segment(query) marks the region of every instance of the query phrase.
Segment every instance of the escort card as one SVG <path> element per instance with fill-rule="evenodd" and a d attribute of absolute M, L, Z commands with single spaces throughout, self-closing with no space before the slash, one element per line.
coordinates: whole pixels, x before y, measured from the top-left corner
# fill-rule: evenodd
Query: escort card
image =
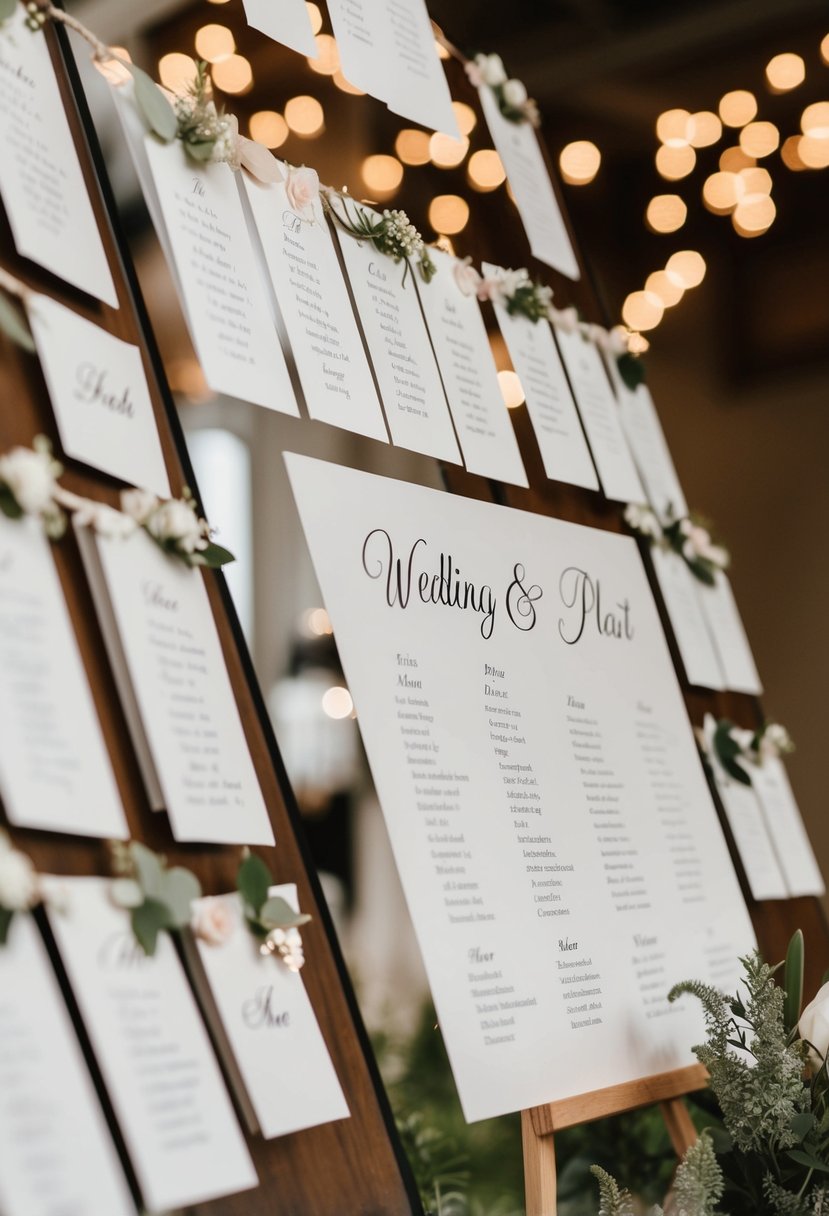
<path fill-rule="evenodd" d="M 242 178 L 296 366 L 310 417 L 388 443 L 388 436 L 379 399 L 330 232 L 319 197 L 304 212 L 291 208 L 284 182 L 264 186 L 244 173 Z"/>
<path fill-rule="evenodd" d="M 698 591 L 719 658 L 726 686 L 729 690 L 757 695 L 762 694 L 762 686 L 755 664 L 751 649 L 729 579 L 723 572 L 716 572 L 714 586 L 709 586 L 698 582 Z"/>
<path fill-rule="evenodd" d="M 440 377 L 413 280 L 417 270 L 376 251 L 371 243 L 358 240 L 335 226 L 346 268 L 381 394 L 392 439 L 396 445 L 452 463 L 462 463 Z M 364 207 L 369 216 L 377 214 Z"/>
<path fill-rule="evenodd" d="M 751 768 L 752 785 L 762 808 L 766 823 L 784 876 L 789 896 L 824 896 L 825 885 L 789 781 L 785 766 L 779 758 L 769 757 L 764 759 L 762 764 Z"/>
<path fill-rule="evenodd" d="M 424 0 L 329 0 L 328 9 L 339 52 L 343 74 L 351 84 L 384 101 L 393 113 L 456 138 L 460 136 L 445 75 L 436 49 L 434 35 Z"/>
<path fill-rule="evenodd" d="M 300 974 L 290 971 L 276 955 L 261 956 L 258 944 L 245 925 L 239 896 L 235 893 L 217 897 L 233 927 L 229 938 L 220 944 L 210 944 L 199 938 L 188 949 L 195 949 L 209 985 L 210 998 L 204 1006 L 209 1021 L 213 1005 L 216 1010 L 211 1025 L 229 1075 L 238 1074 L 241 1102 L 251 1120 L 251 1128 L 268 1139 L 350 1116 L 349 1110 Z M 296 888 L 291 884 L 272 888 L 268 894 L 280 896 L 298 911 Z M 196 918 L 206 901 L 193 905 Z"/>
<path fill-rule="evenodd" d="M 85 835 L 123 839 L 129 834 L 121 801 L 52 553 L 38 521 L 26 518 L 13 522 L 0 513 L 0 790 L 7 816 L 16 825 Z"/>
<path fill-rule="evenodd" d="M 687 682 L 692 685 L 718 690 L 725 688 L 718 655 L 710 633 L 697 588 L 698 582 L 681 556 L 672 550 L 665 550 L 654 544 L 650 550 L 650 556 L 683 666 Z"/>
<path fill-rule="evenodd" d="M 305 0 L 281 0 L 277 5 L 271 0 L 243 0 L 245 15 L 249 25 L 282 44 L 307 57 L 316 58 L 319 54 Z"/>
<path fill-rule="evenodd" d="M 28 315 L 54 411 L 63 449 L 70 456 L 135 486 L 141 486 L 166 499 L 171 495 L 161 444 L 139 348 L 114 336 L 47 296 L 33 296 L 28 305 Z"/>
<path fill-rule="evenodd" d="M 742 864 L 752 897 L 757 901 L 783 899 L 788 896 L 786 882 L 755 791 L 752 787 L 734 780 L 725 773 L 715 757 L 709 755 L 709 762 L 712 768 L 718 793 Z"/>
<path fill-rule="evenodd" d="M 619 410 L 597 345 L 577 332 L 568 333 L 561 327 L 556 327 L 556 338 L 588 440 L 605 496 L 613 500 L 624 502 L 645 502 L 645 493 L 623 432 Z"/>
<path fill-rule="evenodd" d="M 256 1187 L 258 1180 L 193 996 L 170 935 L 160 933 L 155 954 L 149 958 L 133 938 L 128 913 L 110 900 L 108 878 L 48 878 L 45 888 L 61 911 L 49 911 L 50 923 L 124 1139 L 146 1207 L 154 1213 L 193 1204 Z"/>
<path fill-rule="evenodd" d="M 165 553 L 140 529 L 128 539 L 103 537 L 80 525 L 76 530 L 104 636 L 153 809 L 167 809 L 176 840 L 223 843 L 274 844 L 272 828 L 245 737 L 202 573 Z"/>
<path fill-rule="evenodd" d="M 28 30 L 26 7 L 20 3 L 0 28 L 0 155 L 3 164 L 0 192 L 18 252 L 80 289 L 117 308 L 118 298 L 67 118 L 44 33 Z"/>
<path fill-rule="evenodd" d="M 695 1001 L 669 1006 L 665 995 L 674 982 L 692 976 L 731 990 L 754 937 L 709 792 L 636 542 L 625 537 L 289 456 L 289 473 L 352 695 L 466 1116 L 475 1120 L 602 1088 L 689 1064 L 702 1027 Z"/>
<path fill-rule="evenodd" d="M 437 272 L 429 284 L 419 284 L 418 289 L 427 324 L 467 469 L 482 476 L 526 487 L 528 483 L 514 431 L 501 393 L 487 332 L 475 294 L 464 295 L 454 272 L 464 264 L 440 249 L 431 249 L 430 253 Z"/>
<path fill-rule="evenodd" d="M 492 139 L 506 172 L 533 256 L 574 281 L 581 277 L 577 259 L 535 130 L 529 122 L 515 123 L 503 117 L 490 86 L 482 85 L 479 90 L 479 98 Z"/>
<path fill-rule="evenodd" d="M 599 490 L 599 483 L 589 449 L 550 327 L 545 321 L 534 323 L 522 314 L 510 315 L 505 306 L 496 301 L 494 305 L 497 320 L 512 363 L 524 390 L 527 410 L 531 420 L 547 477 L 591 489 Z M 498 268 L 485 262 L 482 267 L 485 276 L 497 274 Z"/>
<path fill-rule="evenodd" d="M 0 1040 L 4 1046 L 0 1056 L 0 1210 L 6 1216 L 135 1216 L 135 1207 L 41 936 L 30 915 L 15 915 L 5 946 L 0 949 Z"/>
<path fill-rule="evenodd" d="M 650 505 L 663 521 L 670 515 L 679 519 L 688 515 L 688 507 L 652 397 L 646 384 L 641 384 L 634 390 L 629 389 L 619 374 L 615 358 L 609 358 L 606 362 L 617 397 L 623 429 L 638 468 Z"/>

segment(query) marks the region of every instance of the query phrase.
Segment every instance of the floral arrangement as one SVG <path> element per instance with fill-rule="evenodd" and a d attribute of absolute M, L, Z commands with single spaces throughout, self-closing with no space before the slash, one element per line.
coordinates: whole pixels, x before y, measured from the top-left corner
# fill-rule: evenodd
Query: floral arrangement
<path fill-rule="evenodd" d="M 181 499 L 160 500 L 149 492 L 137 489 L 123 491 L 121 497 L 122 512 L 153 539 L 165 553 L 178 557 L 191 567 L 202 566 L 216 569 L 236 559 L 230 552 L 212 541 L 210 526 L 198 514 L 195 501 L 188 487 L 184 487 Z"/>
<path fill-rule="evenodd" d="M 540 116 L 536 102 L 528 96 L 527 89 L 521 81 L 507 76 L 501 57 L 496 54 L 487 54 L 479 53 L 465 65 L 467 76 L 474 87 L 479 88 L 484 84 L 491 89 L 497 101 L 500 111 L 504 118 L 515 123 L 527 122 L 534 127 L 540 126 Z"/>
<path fill-rule="evenodd" d="M 800 930 L 790 940 L 785 962 L 771 968 L 754 952 L 741 960 L 744 972 L 742 991 L 730 998 L 707 984 L 691 981 L 677 985 L 668 996 L 671 1002 L 686 994 L 700 999 L 706 1022 L 707 1041 L 693 1050 L 706 1069 L 720 1115 L 687 1153 L 677 1173 L 671 1210 L 689 1216 L 757 1216 L 815 1216 L 829 1211 L 829 1080 L 826 1061 L 829 1054 L 829 983 L 825 983 L 802 1012 L 804 946 Z M 633 1216 L 632 1197 L 602 1171 L 595 1170 L 600 1186 L 601 1216 Z"/>
<path fill-rule="evenodd" d="M 369 241 L 377 251 L 388 256 L 396 263 L 404 262 L 403 284 L 405 284 L 411 261 L 415 262 L 424 281 L 429 283 L 437 271 L 422 236 L 402 210 L 384 210 L 378 218 L 355 204 L 353 215 L 349 213 L 346 196 L 327 189 L 322 195 L 327 212 L 341 229 L 357 239 Z M 343 206 L 341 213 L 335 199 Z"/>
<path fill-rule="evenodd" d="M 38 878 L 30 858 L 21 851 L 14 848 L 9 837 L 4 831 L 0 830 L 0 947 L 6 943 L 10 927 L 15 913 L 28 910 L 39 902 L 41 897 Z"/>
<path fill-rule="evenodd" d="M 698 736 L 703 753 L 707 755 L 713 754 L 727 774 L 741 784 L 751 785 L 750 767 L 760 767 L 767 758 L 778 758 L 790 754 L 796 749 L 787 728 L 776 722 L 765 722 L 756 730 L 739 728 L 726 719 L 715 720 L 713 715 L 707 714 Z"/>
<path fill-rule="evenodd" d="M 201 896 L 201 888 L 198 880 L 192 872 L 180 866 L 168 868 L 166 860 L 139 842 L 112 842 L 111 849 L 113 866 L 116 876 L 111 884 L 110 895 L 113 902 L 130 913 L 131 927 L 136 940 L 148 956 L 154 955 L 160 931 L 181 929 L 191 922 L 191 903 Z"/>
<path fill-rule="evenodd" d="M 311 920 L 310 915 L 296 912 L 282 897 L 268 894 L 275 882 L 267 864 L 256 855 L 247 853 L 240 866 L 237 877 L 237 887 L 241 898 L 246 924 L 259 944 L 260 954 L 275 955 L 293 972 L 298 972 L 304 964 L 304 951 L 299 927 Z"/>
<path fill-rule="evenodd" d="M 19 445 L 0 457 L 0 510 L 8 518 L 17 520 L 27 515 L 39 518 L 47 536 L 52 539 L 59 539 L 66 530 L 66 517 L 58 502 L 59 489 L 56 479 L 64 472 L 61 464 L 53 457 L 51 444 L 47 436 L 37 435 L 30 450 Z"/>
<path fill-rule="evenodd" d="M 730 563 L 730 554 L 724 546 L 713 542 L 708 524 L 695 514 L 679 518 L 670 513 L 666 521 L 660 521 L 655 512 L 645 505 L 631 503 L 625 508 L 624 518 L 632 530 L 652 543 L 657 543 L 676 552 L 686 563 L 697 579 L 707 585 L 714 586 L 718 572 L 726 570 Z"/>
<path fill-rule="evenodd" d="M 456 279 L 464 294 L 472 294 L 473 285 L 478 299 L 501 303 L 509 315 L 522 315 L 534 323 L 551 318 L 553 289 L 532 280 L 527 269 L 500 269 L 494 276 L 482 277 L 469 263 L 462 263 L 456 270 Z"/>

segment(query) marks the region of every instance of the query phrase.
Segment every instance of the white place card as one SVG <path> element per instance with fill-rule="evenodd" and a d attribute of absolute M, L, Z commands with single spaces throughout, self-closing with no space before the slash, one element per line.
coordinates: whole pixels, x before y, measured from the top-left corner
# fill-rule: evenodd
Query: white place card
<path fill-rule="evenodd" d="M 824 896 L 825 885 L 783 762 L 777 757 L 768 757 L 759 765 L 751 768 L 752 783 L 761 807 L 785 880 L 790 897 L 807 896 Z"/>
<path fill-rule="evenodd" d="M 93 467 L 167 499 L 171 492 L 150 394 L 139 348 L 120 339 L 47 296 L 37 295 L 28 300 L 28 315 L 65 453 Z"/>
<path fill-rule="evenodd" d="M 653 545 L 650 549 L 650 555 L 688 684 L 722 691 L 725 687 L 725 682 L 697 588 L 698 581 L 679 554 Z"/>
<path fill-rule="evenodd" d="M 645 493 L 623 431 L 619 410 L 604 364 L 597 346 L 578 332 L 567 332 L 561 327 L 554 327 L 558 345 L 590 446 L 604 493 L 609 499 L 627 503 L 645 501 Z"/>
<path fill-rule="evenodd" d="M 304 0 L 243 0 L 245 14 L 248 24 L 278 42 L 307 57 L 317 58 L 319 53 L 315 40 L 308 9 Z"/>
<path fill-rule="evenodd" d="M 499 386 L 496 369 L 483 318 L 475 295 L 465 295 L 458 284 L 454 270 L 463 264 L 449 253 L 433 248 L 430 253 L 437 272 L 429 284 L 418 284 L 418 290 L 466 466 L 471 473 L 526 487 L 528 483 L 516 438 Z"/>
<path fill-rule="evenodd" d="M 202 573 L 165 553 L 140 529 L 127 539 L 103 537 L 82 526 L 75 528 L 104 636 L 153 809 L 167 809 L 176 840 L 244 844 L 274 844 L 273 830 L 248 748 Z"/>
<path fill-rule="evenodd" d="M 0 28 L 0 153 L 3 169 L 0 179 L 0 192 L 18 252 L 80 289 L 117 308 L 117 294 L 43 32 L 33 33 L 26 25 L 26 7 L 20 3 Z"/>
<path fill-rule="evenodd" d="M 287 466 L 347 677 L 466 1116 L 473 1121 L 688 1065 L 702 1023 L 693 1001 L 668 1006 L 665 995 L 674 982 L 693 976 L 732 989 L 753 934 L 707 785 L 641 558 L 632 539 L 384 479 L 291 455 Z"/>
<path fill-rule="evenodd" d="M 6 1216 L 135 1216 L 135 1207 L 96 1093 L 42 939 L 30 915 L 15 915 L 5 946 L 0 949 L 0 1085 L 0 1210 Z"/>
<path fill-rule="evenodd" d="M 209 988 L 210 999 L 204 1003 L 208 1020 L 215 1005 L 214 1038 L 224 1055 L 225 1071 L 235 1080 L 243 1108 L 251 1122 L 251 1130 L 271 1138 L 348 1117 L 350 1113 L 300 973 L 291 972 L 275 955 L 261 956 L 258 943 L 245 925 L 239 896 L 235 893 L 218 897 L 235 927 L 225 942 L 214 945 L 197 938 L 187 949 L 196 951 Z M 298 911 L 295 885 L 289 884 L 272 888 L 269 894 L 280 896 Z M 204 901 L 193 905 L 196 917 Z"/>
<path fill-rule="evenodd" d="M 124 839 L 129 833 L 115 778 L 52 553 L 38 521 L 31 519 L 12 521 L 0 514 L 0 790 L 8 819 L 16 825 L 99 837 Z"/>
<path fill-rule="evenodd" d="M 636 463 L 650 504 L 661 520 L 688 516 L 688 507 L 651 394 L 646 384 L 642 383 L 634 391 L 627 387 L 619 374 L 615 358 L 605 360 L 617 395 L 623 429 Z"/>
<path fill-rule="evenodd" d="M 358 240 L 335 227 L 379 387 L 393 444 L 452 463 L 462 462 L 443 388 L 413 279 L 417 270 L 376 251 L 370 242 Z M 373 217 L 377 214 L 365 207 L 366 214 Z"/>
<path fill-rule="evenodd" d="M 456 138 L 460 135 L 448 85 L 436 48 L 434 35 L 424 0 L 329 0 L 328 9 L 339 52 L 343 74 L 350 83 L 384 102 L 393 113 Z"/>
<path fill-rule="evenodd" d="M 762 687 L 748 639 L 729 579 L 723 572 L 716 572 L 714 586 L 698 583 L 699 594 L 724 676 L 725 685 L 729 690 L 756 695 L 762 694 Z"/>
<path fill-rule="evenodd" d="M 265 185 L 245 174 L 242 178 L 300 380 L 310 418 L 388 443 L 382 410 L 332 238 L 319 198 L 314 201 L 309 214 L 299 213 L 291 207 L 284 182 Z"/>
<path fill-rule="evenodd" d="M 534 129 L 529 122 L 515 123 L 503 117 L 490 86 L 482 85 L 479 89 L 479 98 L 493 142 L 505 169 L 533 256 L 572 280 L 579 280 L 581 276 L 576 254 Z"/>
<path fill-rule="evenodd" d="M 785 878 L 754 788 L 734 780 L 727 775 L 713 756 L 708 758 L 714 772 L 717 789 L 745 874 L 753 898 L 758 901 L 785 899 L 788 894 Z"/>
<path fill-rule="evenodd" d="M 599 483 L 591 455 L 561 360 L 549 324 L 541 321 L 534 323 L 522 314 L 510 315 L 505 306 L 496 300 L 494 306 L 497 320 L 512 363 L 524 390 L 527 410 L 531 420 L 547 477 L 598 491 Z M 486 276 L 497 274 L 499 268 L 484 262 L 482 269 Z"/>
<path fill-rule="evenodd" d="M 162 931 L 153 957 L 147 957 L 132 935 L 128 913 L 110 900 L 108 879 L 95 877 L 56 878 L 48 875 L 44 884 L 57 909 L 49 912 L 50 923 L 136 1174 L 145 1205 L 153 1213 L 186 1206 L 256 1187 L 258 1180 L 205 1028 L 171 937 Z"/>

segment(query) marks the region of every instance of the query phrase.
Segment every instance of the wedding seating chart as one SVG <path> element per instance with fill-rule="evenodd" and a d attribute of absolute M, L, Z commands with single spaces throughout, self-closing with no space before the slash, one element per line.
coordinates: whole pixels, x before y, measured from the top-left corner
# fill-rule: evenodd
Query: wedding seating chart
<path fill-rule="evenodd" d="M 491 88 L 484 83 L 479 89 L 480 102 L 493 142 L 502 162 L 515 198 L 517 208 L 528 238 L 533 256 L 572 280 L 581 279 L 579 265 L 549 174 L 535 130 L 529 122 L 513 122 L 503 116 Z"/>
<path fill-rule="evenodd" d="M 463 263 L 443 250 L 433 249 L 430 254 L 437 271 L 431 282 L 418 290 L 466 466 L 470 472 L 526 487 L 528 483 L 517 442 L 501 392 L 486 329 L 474 291 L 467 296 L 458 284 L 457 271 L 463 272 Z"/>
<path fill-rule="evenodd" d="M 357 239 L 335 227 L 377 380 L 392 438 L 396 445 L 452 463 L 462 463 L 440 377 L 412 277 L 418 271 L 377 252 L 370 242 Z M 376 214 L 364 206 L 363 210 L 373 218 Z"/>
<path fill-rule="evenodd" d="M 6 943 L 0 950 L 0 1040 L 4 1044 L 0 1057 L 0 1211 L 9 1216 L 135 1216 L 135 1207 L 40 933 L 29 915 L 16 915 L 11 925 Z"/>
<path fill-rule="evenodd" d="M 322 205 L 318 196 L 302 208 L 292 204 L 284 182 L 264 185 L 243 174 L 244 185 L 296 366 L 310 417 L 388 443 L 388 436 L 379 400 Z"/>
<path fill-rule="evenodd" d="M 170 497 L 171 491 L 139 348 L 121 340 L 49 297 L 38 295 L 29 300 L 28 314 L 64 449 L 68 455 L 135 486 L 141 486 L 163 497 Z"/>
<path fill-rule="evenodd" d="M 127 539 L 96 534 L 84 527 L 75 528 L 109 654 L 153 808 L 167 810 L 176 840 L 224 843 L 274 844 L 271 824 L 248 748 L 202 574 L 163 552 L 147 534 L 139 530 Z"/>
<path fill-rule="evenodd" d="M 344 75 L 350 83 L 384 102 L 393 113 L 456 138 L 460 136 L 448 86 L 436 49 L 433 31 L 424 0 L 329 0 L 328 9 Z"/>
<path fill-rule="evenodd" d="M 788 893 L 784 876 L 755 791 L 752 787 L 737 781 L 725 773 L 715 756 L 708 755 L 720 799 L 742 864 L 752 897 L 757 901 L 786 899 Z"/>
<path fill-rule="evenodd" d="M 780 758 L 771 756 L 764 759 L 762 764 L 751 770 L 752 785 L 761 806 L 769 832 L 782 869 L 789 896 L 824 896 L 825 885 L 789 781 L 784 763 Z"/>
<path fill-rule="evenodd" d="M 726 574 L 718 571 L 715 576 L 715 585 L 709 586 L 698 582 L 698 591 L 720 661 L 726 687 L 733 691 L 759 695 L 763 691 L 749 642 L 736 602 L 731 584 Z"/>
<path fill-rule="evenodd" d="M 719 659 L 700 599 L 697 580 L 682 557 L 672 550 L 653 545 L 650 550 L 651 559 L 688 683 L 700 687 L 722 691 L 726 686 Z"/>
<path fill-rule="evenodd" d="M 532 423 L 547 477 L 591 489 L 599 489 L 599 482 L 563 366 L 549 325 L 542 321 L 534 323 L 522 314 L 511 315 L 504 304 L 496 299 L 494 305 L 497 321 L 513 365 L 524 390 L 528 414 Z M 486 276 L 497 275 L 498 268 L 485 262 L 482 268 Z"/>
<path fill-rule="evenodd" d="M 669 986 L 686 977 L 705 978 L 728 991 L 736 984 L 737 958 L 753 946 L 752 930 L 713 806 L 641 560 L 630 538 L 386 480 L 290 454 L 288 469 L 371 764 L 467 1119 L 481 1119 L 686 1065 L 702 1031 L 695 1003 L 666 1004 Z"/>
<path fill-rule="evenodd" d="M 52 553 L 38 521 L 32 519 L 10 520 L 0 513 L 0 791 L 9 821 L 20 826 L 102 837 L 123 838 L 128 835 L 126 819 Z"/>
<path fill-rule="evenodd" d="M 306 57 L 317 58 L 319 53 L 315 40 L 308 10 L 305 0 L 281 0 L 277 5 L 271 0 L 243 0 L 246 18 L 249 25 Z"/>
<path fill-rule="evenodd" d="M 46 876 L 46 891 L 55 908 L 49 911 L 50 924 L 122 1132 L 146 1207 L 156 1213 L 256 1187 L 258 1180 L 197 1006 L 170 936 L 162 931 L 154 955 L 148 957 L 132 936 L 128 913 L 109 899 L 109 880 L 95 877 L 61 878 Z"/>
<path fill-rule="evenodd" d="M 556 338 L 589 443 L 604 493 L 610 499 L 623 502 L 644 502 L 645 494 L 623 431 L 618 407 L 599 350 L 595 343 L 584 338 L 578 331 L 568 332 L 561 326 L 556 326 Z"/>
<path fill-rule="evenodd" d="M 237 1091 L 253 1129 L 268 1139 L 349 1116 L 349 1110 L 300 974 L 290 971 L 277 957 L 260 955 L 259 944 L 244 925 L 240 899 L 235 893 L 196 902 L 193 909 L 196 920 L 204 914 L 205 904 L 220 905 L 220 916 L 232 925 L 227 939 L 214 944 L 197 937 L 195 944 L 217 1014 L 213 1021 L 214 1038 L 224 1053 L 225 1071 L 232 1077 L 238 1072 Z M 290 884 L 272 888 L 269 894 L 280 896 L 297 910 L 296 888 Z"/>
<path fill-rule="evenodd" d="M 0 177 L 0 192 L 18 252 L 72 285 L 117 308 L 119 302 L 64 108 L 44 33 L 28 29 L 26 7 L 19 3 L 0 26 L 0 154 L 4 168 Z"/>

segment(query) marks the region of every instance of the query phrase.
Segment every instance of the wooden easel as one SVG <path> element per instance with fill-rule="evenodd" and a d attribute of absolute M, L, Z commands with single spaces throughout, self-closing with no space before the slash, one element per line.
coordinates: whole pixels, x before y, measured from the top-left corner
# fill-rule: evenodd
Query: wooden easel
<path fill-rule="evenodd" d="M 702 1065 L 698 1064 L 536 1107 L 521 1112 L 526 1202 L 526 1216 L 555 1216 L 557 1181 L 554 1140 L 554 1133 L 576 1125 L 658 1103 L 674 1150 L 679 1158 L 696 1141 L 696 1131 L 682 1097 L 707 1085 L 707 1072 Z"/>

